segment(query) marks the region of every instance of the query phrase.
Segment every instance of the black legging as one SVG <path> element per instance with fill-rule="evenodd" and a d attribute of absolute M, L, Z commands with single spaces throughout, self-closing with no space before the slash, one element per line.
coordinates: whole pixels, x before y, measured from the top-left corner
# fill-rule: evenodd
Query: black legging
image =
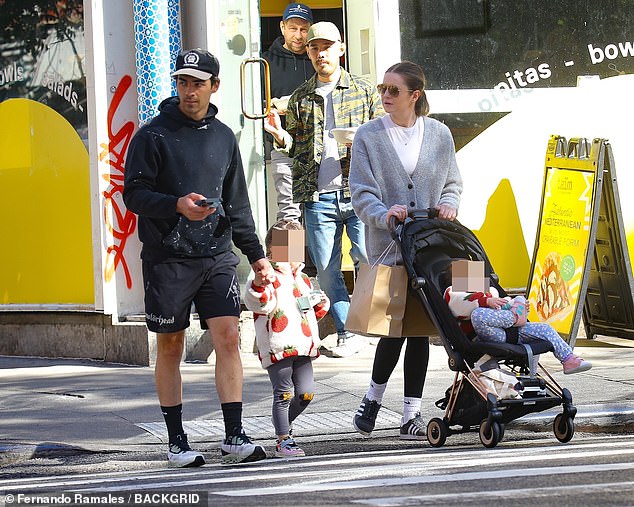
<path fill-rule="evenodd" d="M 421 398 L 426 377 L 429 358 L 429 337 L 404 338 L 381 338 L 376 348 L 371 379 L 377 384 L 383 384 L 387 383 L 399 359 L 403 343 L 407 340 L 403 366 L 404 372 L 404 397 Z"/>

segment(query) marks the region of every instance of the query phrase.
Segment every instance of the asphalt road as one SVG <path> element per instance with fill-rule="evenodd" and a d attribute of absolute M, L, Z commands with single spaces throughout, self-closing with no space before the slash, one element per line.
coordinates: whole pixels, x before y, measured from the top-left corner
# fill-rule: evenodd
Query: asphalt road
<path fill-rule="evenodd" d="M 308 457 L 292 459 L 269 459 L 253 464 L 230 467 L 220 465 L 218 449 L 208 449 L 209 463 L 198 469 L 167 469 L 156 445 L 134 453 L 105 453 L 48 457 L 44 455 L 4 468 L 0 499 L 7 505 L 33 504 L 35 495 L 61 498 L 66 505 L 110 500 L 109 505 L 130 501 L 129 505 L 292 506 L 350 505 L 393 506 L 410 505 L 478 505 L 499 502 L 506 506 L 587 506 L 625 506 L 634 504 L 634 435 L 577 434 L 569 444 L 560 444 L 550 433 L 508 430 L 502 443 L 493 449 L 483 448 L 476 434 L 457 435 L 441 449 L 434 449 L 425 443 L 399 441 L 384 432 L 367 439 L 352 437 L 322 441 L 316 438 L 303 443 Z"/>

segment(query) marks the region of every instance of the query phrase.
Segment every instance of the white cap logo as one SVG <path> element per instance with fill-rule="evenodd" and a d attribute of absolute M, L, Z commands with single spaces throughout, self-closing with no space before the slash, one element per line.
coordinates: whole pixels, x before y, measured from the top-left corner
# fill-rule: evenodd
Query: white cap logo
<path fill-rule="evenodd" d="M 199 58 L 198 54 L 194 52 L 190 52 L 185 55 L 183 59 L 184 63 L 184 65 L 191 66 L 198 66 Z"/>

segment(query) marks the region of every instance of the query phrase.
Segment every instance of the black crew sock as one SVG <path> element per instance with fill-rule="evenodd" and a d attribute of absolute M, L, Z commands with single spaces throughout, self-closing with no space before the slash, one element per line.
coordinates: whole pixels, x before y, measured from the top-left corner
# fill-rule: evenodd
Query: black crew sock
<path fill-rule="evenodd" d="M 221 409 L 222 409 L 226 435 L 228 437 L 238 435 L 242 432 L 242 402 L 233 402 L 229 403 L 225 403 L 221 404 Z"/>
<path fill-rule="evenodd" d="M 169 443 L 172 444 L 176 443 L 176 436 L 184 434 L 184 430 L 182 426 L 182 404 L 174 406 L 170 407 L 160 406 L 161 410 L 164 417 L 168 432 Z"/>

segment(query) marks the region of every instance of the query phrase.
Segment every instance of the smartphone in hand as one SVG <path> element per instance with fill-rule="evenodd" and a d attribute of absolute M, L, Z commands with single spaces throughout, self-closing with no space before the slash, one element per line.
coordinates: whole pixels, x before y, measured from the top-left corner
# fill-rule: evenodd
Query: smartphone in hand
<path fill-rule="evenodd" d="M 195 201 L 195 204 L 199 206 L 213 208 L 217 208 L 219 207 L 221 203 L 221 199 L 218 197 L 215 197 L 211 198 L 202 199 Z"/>

